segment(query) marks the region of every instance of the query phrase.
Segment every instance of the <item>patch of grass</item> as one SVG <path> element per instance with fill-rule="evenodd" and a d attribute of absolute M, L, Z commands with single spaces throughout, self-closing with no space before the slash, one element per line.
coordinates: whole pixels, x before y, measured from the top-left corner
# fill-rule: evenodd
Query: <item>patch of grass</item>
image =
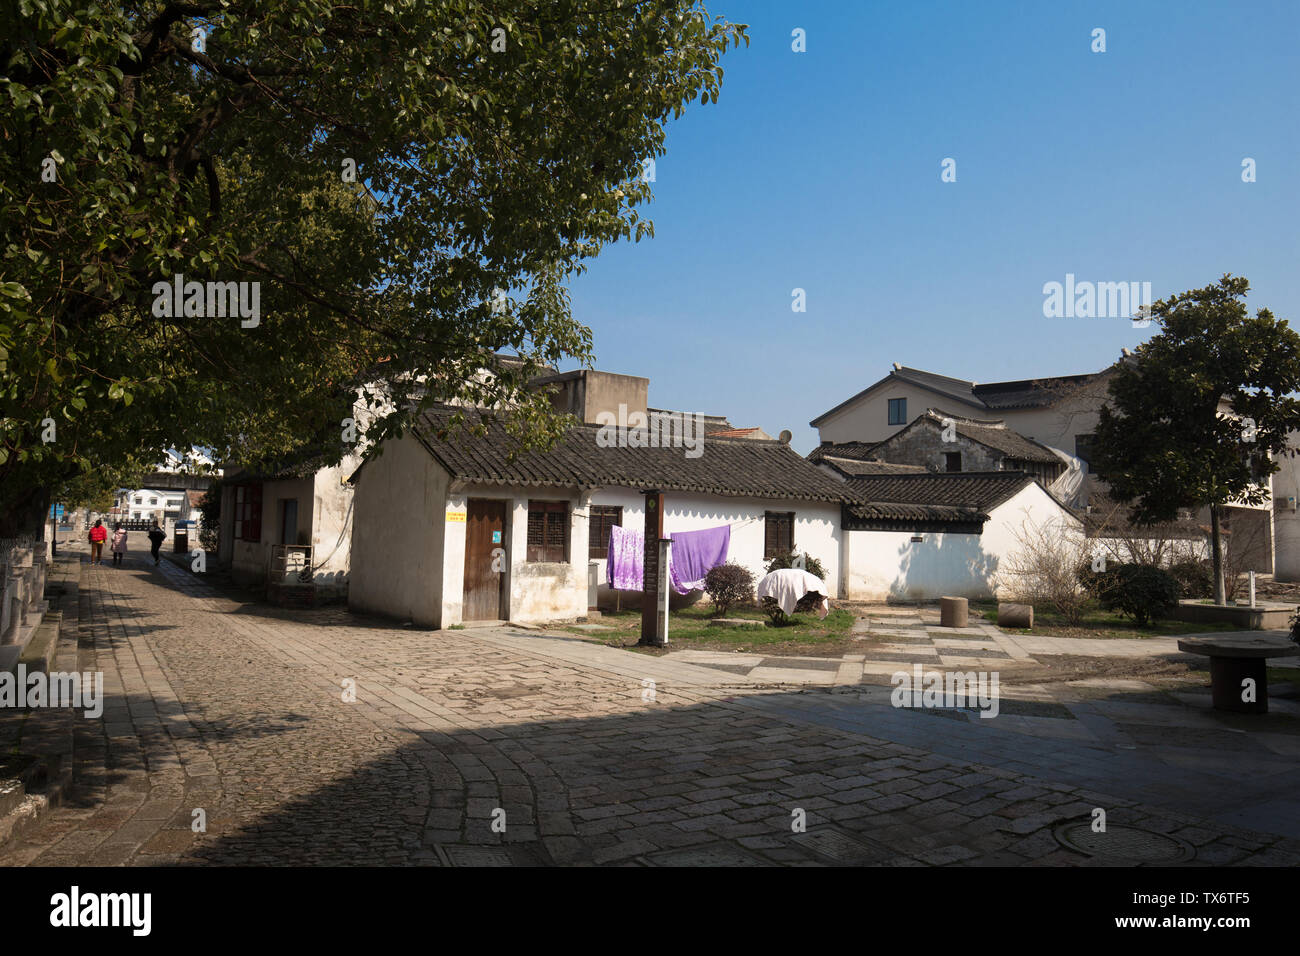
<path fill-rule="evenodd" d="M 756 621 L 763 626 L 755 628 L 710 627 L 708 622 L 715 616 L 713 607 L 706 604 L 670 612 L 667 650 L 695 649 L 744 652 L 754 650 L 771 655 L 794 654 L 810 655 L 843 653 L 852 643 L 849 633 L 855 619 L 853 614 L 843 609 L 834 610 L 822 621 L 812 614 L 794 614 L 785 626 L 774 626 L 765 614 L 755 607 L 733 607 L 726 616 Z M 599 623 L 616 629 L 609 632 L 593 632 L 562 625 L 557 628 L 608 646 L 633 648 L 640 637 L 641 615 L 639 609 L 603 613 Z M 659 649 L 635 647 L 652 653 Z"/>
<path fill-rule="evenodd" d="M 1288 667 L 1266 666 L 1266 678 L 1270 687 L 1278 684 L 1287 683 L 1300 686 L 1300 668 Z"/>
<path fill-rule="evenodd" d="M 1240 630 L 1238 626 L 1225 622 L 1195 622 L 1168 620 L 1159 620 L 1150 627 L 1139 627 L 1130 619 L 1116 612 L 1102 610 L 1096 602 L 1089 602 L 1078 625 L 1069 625 L 1060 614 L 1052 609 L 1034 606 L 1034 627 L 1030 629 L 1006 629 L 1012 634 L 1103 639 L 1136 639 L 1173 636 L 1185 634 Z M 971 602 L 971 611 L 986 621 L 997 624 L 997 603 L 990 601 Z"/>

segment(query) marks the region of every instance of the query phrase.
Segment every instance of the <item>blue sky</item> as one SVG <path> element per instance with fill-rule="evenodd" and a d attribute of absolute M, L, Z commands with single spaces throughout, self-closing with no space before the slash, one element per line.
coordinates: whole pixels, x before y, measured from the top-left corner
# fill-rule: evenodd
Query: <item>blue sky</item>
<path fill-rule="evenodd" d="M 1152 333 L 1118 319 L 1044 318 L 1042 285 L 1073 273 L 1080 281 L 1149 281 L 1155 298 L 1214 282 L 1226 271 L 1251 280 L 1250 308 L 1268 307 L 1300 328 L 1300 2 L 914 2 L 713 2 L 709 12 L 749 26 L 750 46 L 728 52 L 719 104 L 695 106 L 668 130 L 667 154 L 656 162 L 655 201 L 643 209 L 656 223 L 655 239 L 609 246 L 573 286 L 574 316 L 593 329 L 598 369 L 649 376 L 651 405 L 728 415 L 734 425 L 793 430 L 795 448 L 806 453 L 817 441 L 808 421 L 887 373 L 891 361 L 983 382 L 1098 370 Z M 806 30 L 807 53 L 791 52 L 791 30 Z M 940 182 L 941 161 L 955 159 L 957 182 Z M 791 291 L 806 290 L 807 312 L 791 312 Z M 1256 183 L 1241 182 L 1244 157 L 1256 160 Z M 1092 30 L 1106 30 L 1106 53 L 1092 53 Z"/>

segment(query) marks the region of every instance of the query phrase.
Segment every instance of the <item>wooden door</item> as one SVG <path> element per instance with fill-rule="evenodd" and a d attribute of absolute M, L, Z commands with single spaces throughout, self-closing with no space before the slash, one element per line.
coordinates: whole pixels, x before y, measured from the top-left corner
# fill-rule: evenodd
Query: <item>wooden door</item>
<path fill-rule="evenodd" d="M 505 570 L 509 565 L 505 544 L 506 501 L 497 499 L 479 499 L 469 498 L 467 502 L 466 544 L 464 574 L 463 619 L 467 621 L 502 619 Z"/>

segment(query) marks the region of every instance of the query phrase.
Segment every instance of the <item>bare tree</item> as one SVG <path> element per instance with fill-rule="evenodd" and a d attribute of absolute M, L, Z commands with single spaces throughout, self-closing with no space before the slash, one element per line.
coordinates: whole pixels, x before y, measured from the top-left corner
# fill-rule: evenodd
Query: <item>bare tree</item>
<path fill-rule="evenodd" d="M 1022 603 L 1045 605 L 1054 609 L 1070 624 L 1078 625 L 1089 598 L 1079 581 L 1078 570 L 1092 559 L 1090 543 L 1080 530 L 1057 518 L 1036 523 L 1027 516 L 1019 529 L 1012 532 L 1017 546 L 1002 559 L 995 577 L 996 591 Z"/>

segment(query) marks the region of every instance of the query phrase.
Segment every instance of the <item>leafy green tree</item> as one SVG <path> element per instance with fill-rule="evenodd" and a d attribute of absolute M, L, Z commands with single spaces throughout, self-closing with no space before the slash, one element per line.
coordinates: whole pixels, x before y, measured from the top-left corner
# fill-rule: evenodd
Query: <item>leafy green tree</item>
<path fill-rule="evenodd" d="M 606 243 L 654 234 L 636 209 L 652 195 L 644 164 L 663 154 L 665 124 L 693 102 L 718 99 L 721 54 L 745 37 L 743 28 L 712 18 L 696 0 L 223 0 L 84 2 L 77 0 L 9 0 L 0 11 L 0 537 L 38 529 L 48 502 L 63 482 L 127 459 L 156 460 L 165 448 L 199 445 L 249 464 L 278 459 L 333 432 L 338 457 L 353 391 L 382 414 L 365 436 L 375 442 L 401 432 L 418 404 L 455 399 L 512 407 L 517 432 L 535 442 L 555 437 L 562 425 L 544 395 L 523 387 L 543 364 L 590 359 L 590 332 L 571 317 L 567 284 Z M 258 308 L 219 314 L 209 292 L 170 303 L 162 295 L 178 275 L 187 282 L 258 283 Z M 506 349 L 525 359 L 484 377 L 493 353 Z"/>
<path fill-rule="evenodd" d="M 1300 428 L 1300 403 L 1293 396 L 1300 387 L 1300 335 L 1264 308 L 1249 316 L 1244 301 L 1250 286 L 1245 278 L 1225 275 L 1218 284 L 1176 295 L 1153 304 L 1150 313 L 1162 331 L 1136 349 L 1133 361 L 1120 364 L 1110 383 L 1110 404 L 1103 407 L 1095 434 L 1093 468 L 1109 485 L 1113 498 L 1131 504 L 1130 519 L 1139 524 L 1175 520 L 1180 509 L 1210 507 L 1216 601 L 1225 602 L 1220 523 L 1222 506 L 1231 503 L 1259 505 L 1268 500 L 1268 477 L 1279 468 L 1275 456 L 1289 454 L 1288 433 Z"/>

